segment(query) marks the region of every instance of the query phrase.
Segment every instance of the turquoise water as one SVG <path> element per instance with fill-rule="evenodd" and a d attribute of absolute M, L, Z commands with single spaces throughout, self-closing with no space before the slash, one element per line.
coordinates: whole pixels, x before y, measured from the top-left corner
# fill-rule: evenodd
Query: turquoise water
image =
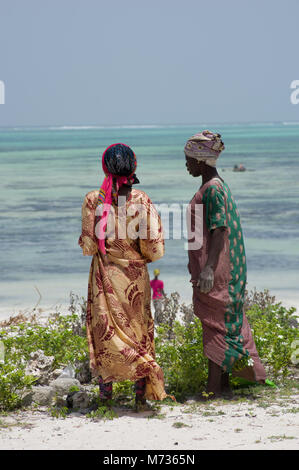
<path fill-rule="evenodd" d="M 91 259 L 83 256 L 77 243 L 81 227 L 81 207 L 84 196 L 88 191 L 98 188 L 103 178 L 99 156 L 107 146 L 114 142 L 124 142 L 134 149 L 138 162 L 137 174 L 141 183 L 138 187 L 146 192 L 155 203 L 188 203 L 200 184 L 200 180 L 190 176 L 185 167 L 183 148 L 188 137 L 206 126 L 157 126 L 106 128 L 30 128 L 0 129 L 1 195 L 1 280 L 0 307 L 15 308 L 26 305 L 35 305 L 38 299 L 37 289 L 42 294 L 41 306 L 67 302 L 71 290 L 86 296 L 88 273 Z M 241 218 L 245 240 L 248 269 L 248 287 L 266 288 L 293 298 L 298 295 L 299 237 L 299 125 L 275 124 L 214 125 L 207 128 L 221 133 L 226 148 L 220 157 L 218 166 L 220 175 L 229 185 L 237 203 Z M 160 268 L 166 292 L 178 290 L 185 301 L 191 300 L 191 290 L 187 268 L 187 254 L 183 240 L 167 240 L 165 257 L 149 267 L 150 275 L 155 267 Z M 243 173 L 233 173 L 232 167 L 242 162 L 248 170 Z"/>

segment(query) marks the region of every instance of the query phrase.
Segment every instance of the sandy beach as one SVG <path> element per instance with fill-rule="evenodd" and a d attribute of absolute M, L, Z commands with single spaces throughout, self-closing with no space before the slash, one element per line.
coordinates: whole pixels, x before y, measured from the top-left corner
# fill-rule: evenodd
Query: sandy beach
<path fill-rule="evenodd" d="M 73 413 L 64 419 L 51 417 L 45 408 L 16 412 L 0 417 L 0 449 L 30 449 L 57 450 L 62 449 L 103 450 L 190 450 L 233 449 L 237 450 L 254 449 L 262 450 L 269 449 L 277 450 L 298 449 L 299 442 L 298 395 L 291 395 L 286 398 L 278 397 L 270 404 L 263 401 L 257 403 L 253 401 L 231 402 L 214 402 L 210 404 L 199 404 L 191 400 L 184 404 L 173 406 L 163 405 L 155 414 L 150 411 L 137 414 L 131 411 L 114 408 L 119 417 L 112 420 L 93 421 L 80 413 Z"/>
<path fill-rule="evenodd" d="M 63 302 L 51 303 L 43 302 L 37 303 L 38 297 L 31 302 L 11 304 L 6 306 L 2 304 L 0 307 L 0 321 L 8 319 L 11 316 L 16 316 L 21 312 L 25 314 L 31 313 L 35 306 L 36 310 L 41 312 L 42 316 L 46 316 L 56 311 L 56 310 L 66 315 L 69 311 L 69 303 Z M 276 303 L 281 302 L 284 307 L 288 308 L 295 307 L 298 315 L 299 311 L 299 292 L 283 290 L 270 289 L 270 294 L 276 297 Z M 180 294 L 180 301 L 181 301 L 187 304 L 192 304 L 192 297 L 188 290 L 186 293 Z M 177 291 L 176 286 L 172 286 L 171 292 Z M 153 304 L 152 306 L 152 311 L 154 311 Z"/>

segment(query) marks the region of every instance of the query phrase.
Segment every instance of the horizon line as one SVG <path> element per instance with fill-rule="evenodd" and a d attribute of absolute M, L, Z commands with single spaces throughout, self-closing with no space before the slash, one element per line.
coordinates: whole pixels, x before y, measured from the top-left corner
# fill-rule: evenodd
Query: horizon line
<path fill-rule="evenodd" d="M 280 121 L 227 121 L 223 122 L 217 121 L 209 121 L 194 123 L 196 122 L 186 123 L 170 123 L 130 124 L 110 124 L 106 125 L 96 124 L 59 124 L 37 125 L 0 125 L 0 129 L 12 129 L 16 130 L 21 129 L 36 129 L 59 130 L 73 130 L 118 129 L 131 129 L 148 129 L 172 127 L 190 127 L 194 126 L 219 125 L 273 125 L 277 124 L 290 125 L 299 125 L 299 121 L 285 120 Z"/>

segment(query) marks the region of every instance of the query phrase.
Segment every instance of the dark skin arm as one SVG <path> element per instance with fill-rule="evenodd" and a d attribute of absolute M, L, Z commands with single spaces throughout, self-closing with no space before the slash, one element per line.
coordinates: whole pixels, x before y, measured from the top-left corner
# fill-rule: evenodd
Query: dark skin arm
<path fill-rule="evenodd" d="M 214 283 L 214 272 L 216 268 L 219 258 L 220 253 L 224 246 L 225 227 L 220 227 L 215 229 L 212 233 L 210 246 L 209 248 L 208 259 L 204 268 L 200 274 L 197 284 L 198 287 L 200 287 L 200 292 L 207 293 L 211 291 L 213 287 Z"/>

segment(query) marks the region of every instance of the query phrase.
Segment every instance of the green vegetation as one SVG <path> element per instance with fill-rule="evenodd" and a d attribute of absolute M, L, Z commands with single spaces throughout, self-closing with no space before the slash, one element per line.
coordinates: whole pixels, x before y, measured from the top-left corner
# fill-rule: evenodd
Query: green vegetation
<path fill-rule="evenodd" d="M 26 375 L 24 369 L 24 365 L 17 361 L 10 363 L 8 361 L 0 365 L 0 410 L 11 410 L 16 408 L 21 405 L 23 396 L 26 391 L 31 388 L 32 385 L 35 381 L 34 377 Z"/>
<path fill-rule="evenodd" d="M 269 436 L 268 439 L 270 439 L 272 441 L 281 440 L 290 439 L 294 439 L 297 437 L 291 436 L 287 436 L 284 434 L 285 435 Z"/>
<path fill-rule="evenodd" d="M 96 410 L 92 411 L 86 415 L 89 419 L 90 418 L 95 421 L 100 420 L 111 420 L 117 417 L 118 417 L 114 410 L 111 408 L 107 406 L 103 405 L 104 406 L 99 406 Z"/>
<path fill-rule="evenodd" d="M 175 304 L 177 310 L 183 312 L 183 321 L 173 320 L 170 313 L 174 310 L 165 308 L 163 322 L 158 328 L 156 339 L 156 352 L 158 362 L 163 369 L 168 392 L 175 395 L 178 400 L 183 400 L 188 396 L 195 394 L 204 387 L 207 379 L 207 361 L 203 354 L 202 337 L 202 329 L 200 320 L 193 315 L 192 305 L 179 305 L 177 293 L 172 293 L 170 303 Z M 299 338 L 299 332 L 295 314 L 295 308 L 287 309 L 279 303 L 275 303 L 275 298 L 270 296 L 268 291 L 260 292 L 254 291 L 246 295 L 246 315 L 252 329 L 253 335 L 259 355 L 267 370 L 268 378 L 280 384 L 284 382 L 294 369 L 291 357 L 294 352 L 292 345 L 295 340 Z M 236 364 L 235 368 L 239 369 L 247 365 L 247 359 Z M 232 385 L 236 384 L 238 380 L 231 378 Z"/>
<path fill-rule="evenodd" d="M 22 314 L 0 323 L 0 340 L 4 346 L 4 362 L 0 363 L 0 410 L 13 409 L 21 406 L 23 396 L 35 382 L 35 378 L 25 374 L 25 369 L 31 353 L 39 349 L 43 351 L 46 356 L 54 356 L 53 370 L 63 365 L 71 364 L 88 359 L 88 350 L 84 325 L 79 327 L 81 318 L 85 305 L 79 298 L 71 294 L 70 314 L 64 315 L 56 312 L 51 315 L 41 324 L 38 316 L 34 313 L 27 317 Z"/>
<path fill-rule="evenodd" d="M 49 409 L 49 413 L 52 417 L 59 418 L 66 418 L 69 413 L 70 412 L 68 408 L 64 406 L 60 407 L 58 406 L 54 406 Z"/>
<path fill-rule="evenodd" d="M 182 422 L 174 422 L 172 426 L 176 428 L 191 427 L 193 427 Z"/>
<path fill-rule="evenodd" d="M 200 387 L 206 382 L 207 376 L 207 359 L 203 356 L 202 335 L 202 329 L 199 319 L 195 318 L 192 323 L 185 325 L 175 321 L 170 332 L 169 326 L 166 323 L 158 327 L 155 341 L 157 360 L 159 364 L 163 369 L 165 381 L 167 385 L 168 393 L 173 394 L 178 399 L 184 398 L 187 394 L 191 395 L 199 390 Z M 172 338 L 169 339 L 170 333 Z"/>
<path fill-rule="evenodd" d="M 26 317 L 21 314 L 0 324 L 0 339 L 4 346 L 4 361 L 0 363 L 0 411 L 11 410 L 21 406 L 23 397 L 36 381 L 34 377 L 26 375 L 25 368 L 31 353 L 39 349 L 47 356 L 54 356 L 53 369 L 71 364 L 76 368 L 78 364 L 88 360 L 88 350 L 85 327 L 86 307 L 86 300 L 71 294 L 69 314 L 65 315 L 55 312 L 42 322 L 35 312 Z M 193 309 L 191 305 L 180 304 L 178 293 L 172 293 L 166 300 L 162 325 L 158 326 L 155 338 L 157 360 L 164 372 L 166 388 L 168 393 L 175 396 L 179 402 L 203 389 L 207 379 L 207 359 L 203 356 L 202 335 L 202 327 L 199 319 L 193 315 Z M 267 370 L 268 378 L 285 389 L 284 393 L 288 393 L 287 384 L 291 383 L 295 365 L 292 361 L 293 347 L 294 341 L 299 339 L 298 330 L 294 308 L 286 309 L 266 292 L 260 293 L 255 291 L 247 295 L 245 304 L 247 317 L 251 326 L 259 355 Z M 114 385 L 114 399 L 119 403 L 127 403 L 133 400 L 134 394 L 131 381 L 125 381 Z M 89 417 L 110 419 L 112 411 L 103 410 L 100 404 L 98 410 L 91 412 Z M 240 400 L 248 398 L 248 388 L 236 390 Z M 52 410 L 53 415 L 66 416 L 66 411 L 55 406 Z M 182 320 L 178 321 L 178 312 L 183 312 Z M 164 400 L 171 406 L 176 406 L 171 400 Z M 275 393 L 269 386 L 268 394 Z M 254 387 L 257 394 L 260 387 Z M 260 406 L 267 406 L 262 401 Z M 241 367 L 247 364 L 237 364 Z"/>

